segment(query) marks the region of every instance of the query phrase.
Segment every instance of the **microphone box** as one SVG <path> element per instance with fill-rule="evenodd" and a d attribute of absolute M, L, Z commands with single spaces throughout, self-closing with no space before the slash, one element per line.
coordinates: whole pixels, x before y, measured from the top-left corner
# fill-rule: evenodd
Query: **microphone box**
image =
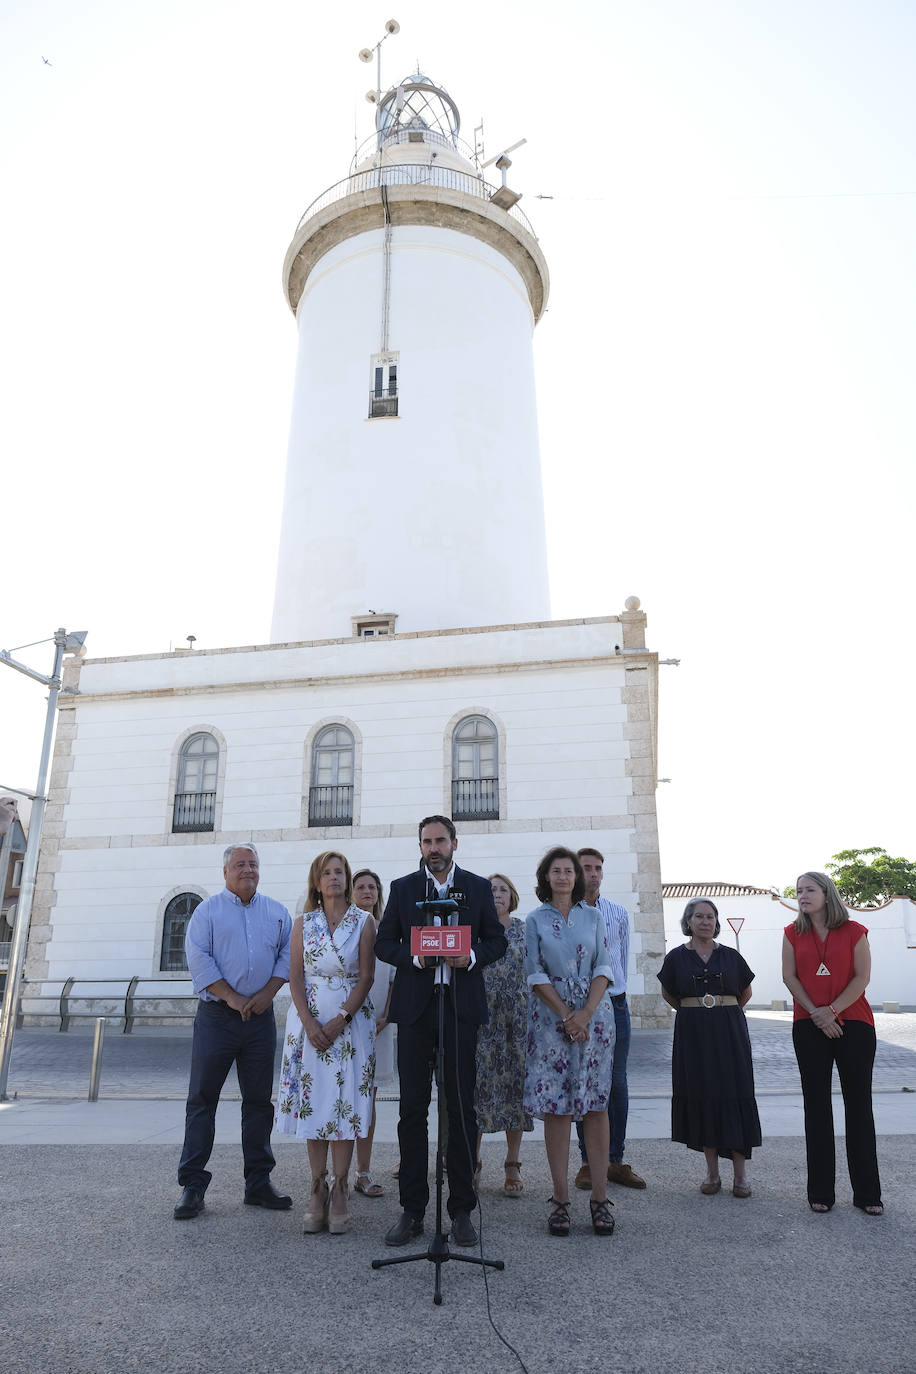
<path fill-rule="evenodd" d="M 463 926 L 415 926 L 411 928 L 410 952 L 412 956 L 438 957 L 458 957 L 471 955 L 471 926 Z"/>

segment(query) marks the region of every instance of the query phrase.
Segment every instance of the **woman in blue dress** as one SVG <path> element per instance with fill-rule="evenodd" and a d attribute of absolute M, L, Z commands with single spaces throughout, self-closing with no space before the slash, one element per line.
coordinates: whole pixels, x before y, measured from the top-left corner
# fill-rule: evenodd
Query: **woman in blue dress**
<path fill-rule="evenodd" d="M 529 990 L 528 1027 L 524 1108 L 543 1120 L 546 1148 L 553 1186 L 547 1225 L 551 1235 L 569 1235 L 569 1149 L 571 1120 L 582 1120 L 592 1181 L 591 1214 L 594 1234 L 609 1237 L 615 1228 L 606 1192 L 609 1123 L 607 1113 L 615 1038 L 615 1017 L 608 990 L 612 977 L 604 920 L 598 909 L 584 904 L 585 883 L 580 861 L 574 852 L 561 846 L 549 850 L 537 868 L 536 894 L 543 904 L 527 916 L 525 972 Z"/>

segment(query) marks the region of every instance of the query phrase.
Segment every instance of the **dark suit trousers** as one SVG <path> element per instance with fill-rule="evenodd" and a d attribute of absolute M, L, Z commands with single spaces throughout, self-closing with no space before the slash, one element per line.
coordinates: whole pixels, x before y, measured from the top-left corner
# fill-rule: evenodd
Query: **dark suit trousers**
<path fill-rule="evenodd" d="M 178 1184 L 205 1191 L 213 1175 L 206 1169 L 214 1141 L 216 1111 L 220 1093 L 234 1061 L 242 1097 L 242 1119 L 241 1126 L 246 1192 L 259 1188 L 267 1179 L 276 1162 L 269 1143 L 274 1120 L 272 1094 L 276 1040 L 276 1027 L 273 1007 L 245 1021 L 224 1002 L 200 1002 L 194 1021 L 192 1057 L 184 1144 L 178 1170 Z"/>
<path fill-rule="evenodd" d="M 428 1162 L 428 1113 L 437 1040 L 437 998 L 435 994 L 424 1013 L 413 1025 L 398 1024 L 398 1069 L 400 1084 L 400 1112 L 398 1132 L 400 1148 L 399 1193 L 403 1210 L 422 1217 L 429 1201 Z M 444 999 L 445 1039 L 445 1091 L 448 1119 L 447 1169 L 448 1173 L 448 1214 L 453 1217 L 457 1211 L 471 1212 L 476 1205 L 473 1177 L 476 1153 L 477 1121 L 474 1109 L 477 1024 L 456 1020 L 451 992 L 446 990 Z"/>
<path fill-rule="evenodd" d="M 867 1022 L 852 1020 L 844 1021 L 842 1037 L 828 1039 L 809 1018 L 793 1022 L 793 1041 L 799 1066 L 803 1093 L 808 1173 L 808 1202 L 833 1206 L 835 1199 L 835 1145 L 831 1085 L 833 1066 L 836 1062 L 845 1107 L 847 1160 L 855 1206 L 862 1207 L 877 1205 L 881 1201 L 872 1100 L 872 1072 L 876 1049 L 876 1032 Z"/>

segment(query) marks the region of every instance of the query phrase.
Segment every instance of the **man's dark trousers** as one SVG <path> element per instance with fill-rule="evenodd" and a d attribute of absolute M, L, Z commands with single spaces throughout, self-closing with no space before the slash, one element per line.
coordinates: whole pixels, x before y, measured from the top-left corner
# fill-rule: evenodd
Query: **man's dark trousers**
<path fill-rule="evenodd" d="M 240 1014 L 221 1001 L 200 1001 L 195 1019 L 185 1136 L 178 1172 L 178 1184 L 204 1192 L 213 1175 L 205 1168 L 213 1148 L 216 1110 L 222 1088 L 232 1065 L 235 1061 L 242 1098 L 241 1127 L 246 1194 L 267 1182 L 276 1162 L 269 1143 L 274 1120 L 272 1094 L 276 1040 L 276 1027 L 273 1006 L 243 1022 Z"/>
<path fill-rule="evenodd" d="M 427 1143 L 431 1077 L 436 1051 L 439 991 L 416 1022 L 398 1027 L 398 1067 L 400 1091 L 399 1143 L 400 1147 L 399 1193 L 402 1209 L 415 1215 L 424 1214 L 430 1196 L 427 1172 Z M 444 988 L 445 1098 L 448 1116 L 447 1170 L 448 1174 L 448 1212 L 452 1217 L 457 1211 L 472 1212 L 477 1202 L 473 1183 L 474 1159 L 476 1154 L 477 1122 L 474 1110 L 477 1024 L 458 1020 L 457 1031 L 451 989 Z"/>
<path fill-rule="evenodd" d="M 628 1116 L 628 1092 L 627 1063 L 631 1040 L 631 1020 L 625 992 L 611 998 L 614 1009 L 616 1034 L 611 1086 L 608 1106 L 609 1126 L 609 1162 L 621 1163 L 623 1157 Z M 575 1122 L 582 1163 L 587 1162 L 582 1121 Z"/>

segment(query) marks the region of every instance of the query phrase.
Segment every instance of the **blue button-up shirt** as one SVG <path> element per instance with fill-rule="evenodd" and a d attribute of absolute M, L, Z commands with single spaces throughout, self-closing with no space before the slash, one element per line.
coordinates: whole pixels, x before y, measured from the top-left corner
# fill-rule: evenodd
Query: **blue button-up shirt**
<path fill-rule="evenodd" d="M 240 994 L 249 998 L 263 988 L 273 976 L 288 981 L 290 964 L 289 949 L 292 921 L 288 910 L 274 899 L 256 892 L 247 907 L 235 893 L 225 890 L 200 902 L 189 921 L 185 939 L 186 958 L 195 991 L 204 1001 L 218 1001 L 206 989 L 221 978 Z"/>
<path fill-rule="evenodd" d="M 613 984 L 610 989 L 612 996 L 618 996 L 626 991 L 630 936 L 629 917 L 626 908 L 599 895 L 597 906 L 604 918 L 607 935 L 608 950 L 613 971 Z"/>

